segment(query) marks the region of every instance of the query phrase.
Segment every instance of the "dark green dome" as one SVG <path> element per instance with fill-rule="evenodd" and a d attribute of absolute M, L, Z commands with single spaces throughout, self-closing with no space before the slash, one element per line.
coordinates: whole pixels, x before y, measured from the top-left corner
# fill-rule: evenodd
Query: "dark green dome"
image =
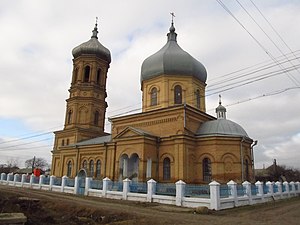
<path fill-rule="evenodd" d="M 91 55 L 89 54 L 95 55 L 109 63 L 111 62 L 111 55 L 109 50 L 101 44 L 98 40 L 97 34 L 98 32 L 97 25 L 96 23 L 94 30 L 93 29 L 93 34 L 90 40 L 81 44 L 73 49 L 72 52 L 74 58 L 77 58 L 78 56 L 85 55 Z"/>
<path fill-rule="evenodd" d="M 167 75 L 171 75 L 194 76 L 205 84 L 207 77 L 207 73 L 205 68 L 199 61 L 194 58 L 188 53 L 181 48 L 177 43 L 177 34 L 175 33 L 175 29 L 172 22 L 168 35 L 168 40 L 164 47 L 154 54 L 144 60 L 141 70 L 141 82 L 158 76 L 163 74 Z"/>

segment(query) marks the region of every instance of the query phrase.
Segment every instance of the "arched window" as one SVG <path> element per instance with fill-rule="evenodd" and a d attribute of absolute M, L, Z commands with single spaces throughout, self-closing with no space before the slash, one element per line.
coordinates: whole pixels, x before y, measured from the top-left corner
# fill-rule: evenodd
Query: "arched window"
<path fill-rule="evenodd" d="M 66 140 L 66 145 L 69 145 L 69 139 Z"/>
<path fill-rule="evenodd" d="M 90 172 L 90 176 L 93 177 L 94 175 L 94 162 L 95 161 L 91 160 L 89 166 Z"/>
<path fill-rule="evenodd" d="M 87 169 L 87 162 L 88 161 L 84 160 L 82 166 L 84 169 Z"/>
<path fill-rule="evenodd" d="M 94 125 L 98 125 L 99 121 L 99 113 L 97 110 L 94 115 Z"/>
<path fill-rule="evenodd" d="M 65 142 L 63 138 L 61 145 L 64 146 L 65 144 Z"/>
<path fill-rule="evenodd" d="M 245 174 L 246 176 L 245 178 L 248 182 L 249 180 L 249 163 L 247 159 L 245 161 Z"/>
<path fill-rule="evenodd" d="M 151 106 L 153 106 L 157 105 L 157 88 L 155 87 L 151 89 Z"/>
<path fill-rule="evenodd" d="M 73 83 L 76 83 L 78 79 L 78 68 L 76 68 L 74 72 Z"/>
<path fill-rule="evenodd" d="M 87 66 L 85 68 L 84 78 L 84 82 L 89 82 L 90 74 L 90 68 L 91 67 Z"/>
<path fill-rule="evenodd" d="M 100 84 L 101 73 L 101 69 L 98 69 L 97 71 L 96 84 Z"/>
<path fill-rule="evenodd" d="M 99 160 L 97 160 L 96 165 L 96 178 L 100 178 L 101 176 L 101 161 Z"/>
<path fill-rule="evenodd" d="M 72 120 L 72 110 L 69 110 L 67 120 L 67 124 L 71 124 Z"/>
<path fill-rule="evenodd" d="M 196 92 L 196 106 L 199 110 L 200 108 L 200 93 L 199 88 Z"/>
<path fill-rule="evenodd" d="M 203 181 L 208 182 L 212 181 L 211 180 L 211 162 L 209 158 L 204 158 L 202 163 L 203 165 Z"/>
<path fill-rule="evenodd" d="M 167 156 L 163 161 L 163 180 L 170 180 L 171 177 L 170 168 L 171 170 L 170 165 L 170 160 Z"/>
<path fill-rule="evenodd" d="M 177 104 L 182 104 L 182 89 L 180 85 L 176 85 L 174 89 L 174 103 Z"/>
<path fill-rule="evenodd" d="M 67 166 L 67 177 L 70 177 L 72 173 L 72 162 L 70 161 L 68 161 Z"/>

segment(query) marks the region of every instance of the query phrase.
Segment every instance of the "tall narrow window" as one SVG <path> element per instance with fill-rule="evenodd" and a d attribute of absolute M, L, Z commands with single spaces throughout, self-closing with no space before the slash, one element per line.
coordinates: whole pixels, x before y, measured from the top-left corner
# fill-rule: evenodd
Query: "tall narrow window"
<path fill-rule="evenodd" d="M 100 84 L 101 74 L 101 69 L 98 69 L 97 71 L 96 84 Z"/>
<path fill-rule="evenodd" d="M 245 174 L 246 176 L 245 178 L 248 182 L 249 180 L 249 164 L 247 158 L 245 161 Z"/>
<path fill-rule="evenodd" d="M 155 86 L 153 89 L 152 87 L 151 94 L 151 106 L 153 106 L 157 105 L 157 89 Z"/>
<path fill-rule="evenodd" d="M 69 145 L 69 139 L 66 140 L 66 145 Z"/>
<path fill-rule="evenodd" d="M 99 121 L 99 113 L 100 112 L 96 111 L 94 117 L 94 125 L 98 125 Z"/>
<path fill-rule="evenodd" d="M 174 103 L 177 104 L 182 104 L 182 89 L 180 85 L 176 85 L 174 89 Z"/>
<path fill-rule="evenodd" d="M 170 170 L 170 160 L 167 156 L 163 161 L 163 180 L 170 180 L 171 175 Z"/>
<path fill-rule="evenodd" d="M 94 161 L 92 160 L 91 159 L 89 167 L 90 171 L 90 176 L 93 177 L 94 175 Z"/>
<path fill-rule="evenodd" d="M 101 161 L 99 160 L 97 160 L 96 165 L 96 178 L 100 178 L 101 176 Z"/>
<path fill-rule="evenodd" d="M 68 114 L 67 123 L 67 124 L 71 124 L 72 120 L 72 110 L 69 110 Z"/>
<path fill-rule="evenodd" d="M 73 81 L 73 83 L 76 83 L 78 79 L 78 68 L 76 68 L 74 72 Z"/>
<path fill-rule="evenodd" d="M 70 161 L 68 161 L 67 166 L 67 177 L 70 177 L 72 173 L 72 162 Z"/>
<path fill-rule="evenodd" d="M 65 144 L 65 142 L 63 138 L 61 145 L 64 146 Z"/>
<path fill-rule="evenodd" d="M 210 159 L 206 158 L 204 158 L 202 164 L 203 162 L 203 181 L 208 182 L 212 181 L 211 180 L 211 163 Z"/>
<path fill-rule="evenodd" d="M 196 92 L 196 106 L 199 110 L 200 108 L 200 92 L 198 89 Z"/>
<path fill-rule="evenodd" d="M 86 171 L 87 168 L 87 162 L 88 161 L 84 160 L 82 166 Z"/>
<path fill-rule="evenodd" d="M 85 68 L 84 78 L 84 82 L 89 82 L 90 74 L 90 68 L 91 67 L 87 66 Z"/>

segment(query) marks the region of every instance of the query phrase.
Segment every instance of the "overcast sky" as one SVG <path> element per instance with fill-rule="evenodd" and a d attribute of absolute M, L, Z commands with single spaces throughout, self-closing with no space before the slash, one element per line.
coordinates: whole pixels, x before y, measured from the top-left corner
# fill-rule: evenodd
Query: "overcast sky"
<path fill-rule="evenodd" d="M 50 162 L 54 135 L 52 131 L 62 129 L 72 72 L 72 48 L 90 39 L 95 22 L 95 16 L 99 17 L 99 41 L 111 51 L 112 58 L 107 81 L 108 102 L 107 117 L 141 108 L 140 73 L 142 61 L 160 49 L 167 41 L 166 35 L 170 26 L 170 12 L 174 12 L 176 16 L 174 20 L 179 45 L 205 66 L 208 73 L 206 99 L 207 113 L 215 116 L 214 110 L 218 104 L 218 94 L 222 95 L 223 105 L 227 107 L 227 118 L 241 125 L 252 139 L 258 140 L 258 145 L 254 148 L 256 168 L 268 167 L 275 158 L 278 163 L 300 168 L 300 103 L 300 77 L 299 73 L 300 39 L 300 1 L 250 0 L 224 1 L 236 20 L 216 1 L 208 0 L 190 0 L 186 1 L 172 0 L 163 1 L 157 0 L 148 1 L 134 0 L 121 1 L 35 0 L 18 1 L 0 0 L 0 152 L 0 164 L 12 160 L 18 160 L 22 168 L 24 160 L 34 156 L 46 158 Z M 110 133 L 110 125 L 106 121 L 106 130 Z"/>

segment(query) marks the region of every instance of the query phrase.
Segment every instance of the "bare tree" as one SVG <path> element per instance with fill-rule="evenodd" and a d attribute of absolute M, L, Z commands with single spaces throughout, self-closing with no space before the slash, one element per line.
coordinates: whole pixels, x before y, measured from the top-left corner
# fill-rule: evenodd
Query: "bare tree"
<path fill-rule="evenodd" d="M 39 168 L 44 170 L 48 168 L 49 166 L 49 165 L 46 159 L 42 158 L 32 158 L 25 161 L 25 167 L 28 168 L 34 167 L 35 168 Z M 33 164 L 34 162 L 34 166 Z"/>

